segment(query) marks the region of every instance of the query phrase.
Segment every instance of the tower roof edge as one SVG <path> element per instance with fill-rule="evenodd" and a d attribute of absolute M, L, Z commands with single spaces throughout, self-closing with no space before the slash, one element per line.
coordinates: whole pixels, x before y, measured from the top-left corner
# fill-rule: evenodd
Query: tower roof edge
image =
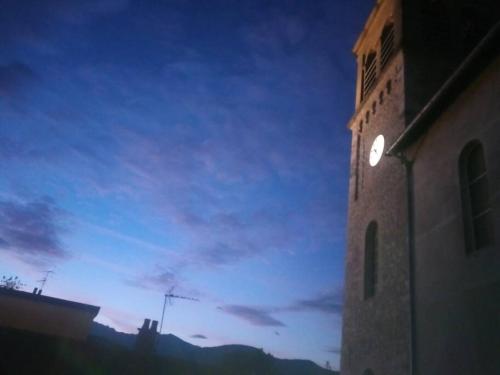
<path fill-rule="evenodd" d="M 362 31 L 358 37 L 352 49 L 353 55 L 357 56 L 361 45 L 363 40 L 364 40 L 367 33 L 374 21 L 381 7 L 382 3 L 383 3 L 388 0 L 376 0 L 376 3 L 374 7 L 370 13 L 365 23 Z"/>

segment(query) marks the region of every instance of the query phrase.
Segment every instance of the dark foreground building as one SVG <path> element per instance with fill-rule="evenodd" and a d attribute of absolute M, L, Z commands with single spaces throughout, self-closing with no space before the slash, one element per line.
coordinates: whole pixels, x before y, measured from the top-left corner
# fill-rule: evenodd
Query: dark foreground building
<path fill-rule="evenodd" d="M 500 47 L 499 1 L 490 0 L 378 0 L 354 48 L 358 68 L 355 112 L 349 124 L 352 134 L 352 148 L 349 205 L 348 246 L 346 258 L 346 282 L 341 369 L 342 375 L 493 375 L 500 374 Z"/>
<path fill-rule="evenodd" d="M 99 307 L 42 295 L 35 292 L 31 293 L 4 288 L 0 288 L 0 329 L 10 329 L 19 330 L 68 339 L 79 340 L 86 340 L 93 320 L 99 312 Z"/>

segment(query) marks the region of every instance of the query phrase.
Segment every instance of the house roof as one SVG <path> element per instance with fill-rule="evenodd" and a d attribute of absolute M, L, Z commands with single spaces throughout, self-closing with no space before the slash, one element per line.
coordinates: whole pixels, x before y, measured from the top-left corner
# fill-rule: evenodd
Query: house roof
<path fill-rule="evenodd" d="M 42 303 L 54 305 L 87 312 L 92 313 L 95 318 L 100 309 L 100 307 L 82 303 L 47 296 L 38 294 L 4 288 L 0 288 L 0 297 L 5 296 L 22 299 L 28 300 L 32 301 L 36 303 Z"/>

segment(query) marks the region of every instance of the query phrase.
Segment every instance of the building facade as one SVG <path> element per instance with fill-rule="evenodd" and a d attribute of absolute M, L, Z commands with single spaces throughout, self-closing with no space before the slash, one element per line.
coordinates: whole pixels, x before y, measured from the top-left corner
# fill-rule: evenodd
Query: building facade
<path fill-rule="evenodd" d="M 354 48 L 358 68 L 355 112 L 349 124 L 352 134 L 348 235 L 341 368 L 342 375 L 405 374 L 500 374 L 500 246 L 500 107 L 499 6 L 496 1 L 394 0 L 378 0 Z"/>

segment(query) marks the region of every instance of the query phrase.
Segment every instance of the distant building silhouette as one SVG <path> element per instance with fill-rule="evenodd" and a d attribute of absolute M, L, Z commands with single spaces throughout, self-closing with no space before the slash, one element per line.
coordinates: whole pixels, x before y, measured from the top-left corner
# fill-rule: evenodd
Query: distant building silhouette
<path fill-rule="evenodd" d="M 42 295 L 42 290 L 34 289 L 32 293 L 10 289 L 0 288 L 0 328 L 21 330 L 53 336 L 78 340 L 86 340 L 93 320 L 99 312 L 99 307 L 67 300 Z"/>
<path fill-rule="evenodd" d="M 156 338 L 158 334 L 157 330 L 158 326 L 158 321 L 154 320 L 151 323 L 150 319 L 145 319 L 142 327 L 138 329 L 139 332 L 137 336 L 136 341 L 135 350 L 142 354 L 149 354 L 153 353 L 155 348 Z"/>
<path fill-rule="evenodd" d="M 349 209 L 341 366 L 341 375 L 495 375 L 500 374 L 500 60 L 500 3 L 496 0 L 378 0 L 353 49 L 357 63 L 355 111 L 348 125 L 352 133 Z"/>

